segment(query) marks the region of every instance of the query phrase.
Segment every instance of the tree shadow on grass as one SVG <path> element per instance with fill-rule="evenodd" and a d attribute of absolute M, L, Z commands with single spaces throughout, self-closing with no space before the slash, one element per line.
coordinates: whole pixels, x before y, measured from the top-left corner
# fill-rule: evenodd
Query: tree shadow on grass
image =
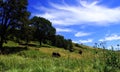
<path fill-rule="evenodd" d="M 48 45 L 43 45 L 39 46 L 41 45 L 31 44 L 24 44 L 20 43 L 19 45 L 32 47 L 37 48 L 45 47 L 50 48 L 52 48 Z"/>
<path fill-rule="evenodd" d="M 40 46 L 43 47 L 51 48 L 52 47 L 45 45 Z"/>
<path fill-rule="evenodd" d="M 21 51 L 26 50 L 28 49 L 25 47 L 10 47 L 6 46 L 2 48 L 4 49 L 0 52 L 3 52 L 1 54 L 7 55 L 10 54 L 14 54 Z"/>
<path fill-rule="evenodd" d="M 27 46 L 33 47 L 37 47 L 37 45 L 33 44 L 24 44 L 20 43 L 19 45 L 25 46 L 29 45 Z"/>

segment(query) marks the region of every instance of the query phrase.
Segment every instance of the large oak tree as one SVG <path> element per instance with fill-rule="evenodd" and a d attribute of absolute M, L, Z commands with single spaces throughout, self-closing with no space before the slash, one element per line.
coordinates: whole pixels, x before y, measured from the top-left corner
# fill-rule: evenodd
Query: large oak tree
<path fill-rule="evenodd" d="M 11 33 L 15 31 L 12 30 L 15 28 L 19 28 L 19 26 L 20 26 L 25 23 L 25 22 L 27 19 L 29 14 L 27 10 L 27 6 L 28 4 L 27 0 L 0 0 L 0 50 L 2 50 L 3 46 L 3 42 L 4 44 L 7 40 L 7 36 Z"/>

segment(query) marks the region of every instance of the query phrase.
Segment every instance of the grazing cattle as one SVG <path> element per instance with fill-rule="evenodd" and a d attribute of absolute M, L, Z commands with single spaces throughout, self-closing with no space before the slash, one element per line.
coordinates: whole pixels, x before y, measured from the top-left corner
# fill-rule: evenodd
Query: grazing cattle
<path fill-rule="evenodd" d="M 82 54 L 82 50 L 79 50 L 79 54 Z"/>
<path fill-rule="evenodd" d="M 52 55 L 52 57 L 61 57 L 61 55 L 57 52 L 53 52 Z"/>

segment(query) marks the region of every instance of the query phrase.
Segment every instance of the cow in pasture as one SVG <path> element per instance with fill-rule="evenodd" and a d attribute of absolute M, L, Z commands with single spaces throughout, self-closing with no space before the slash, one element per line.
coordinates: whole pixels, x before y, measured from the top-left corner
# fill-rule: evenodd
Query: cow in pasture
<path fill-rule="evenodd" d="M 61 55 L 57 52 L 53 52 L 52 55 L 52 57 L 61 57 Z"/>

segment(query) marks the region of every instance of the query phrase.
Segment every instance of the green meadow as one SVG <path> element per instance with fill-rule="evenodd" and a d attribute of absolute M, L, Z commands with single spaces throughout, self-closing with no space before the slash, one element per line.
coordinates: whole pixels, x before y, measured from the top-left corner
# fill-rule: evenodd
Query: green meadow
<path fill-rule="evenodd" d="M 62 48 L 58 48 L 53 46 L 45 45 L 41 46 L 43 47 L 35 46 L 28 46 L 28 49 L 26 50 L 22 50 L 14 53 L 8 54 L 1 54 L 0 57 L 0 72 L 120 72 L 120 52 L 117 52 L 99 49 L 98 48 L 94 48 L 86 46 L 80 45 L 80 47 L 77 47 L 74 45 L 75 52 L 71 52 Z M 16 49 L 22 48 L 25 46 L 22 46 L 14 42 L 10 41 L 9 40 L 8 44 L 4 44 L 5 47 L 13 49 L 12 48 L 12 47 Z M 54 52 L 58 52 L 61 56 L 59 57 L 52 57 L 52 53 Z M 82 54 L 77 53 L 79 52 L 77 51 L 82 50 Z M 33 44 L 36 44 L 37 46 L 37 43 L 30 42 Z"/>

